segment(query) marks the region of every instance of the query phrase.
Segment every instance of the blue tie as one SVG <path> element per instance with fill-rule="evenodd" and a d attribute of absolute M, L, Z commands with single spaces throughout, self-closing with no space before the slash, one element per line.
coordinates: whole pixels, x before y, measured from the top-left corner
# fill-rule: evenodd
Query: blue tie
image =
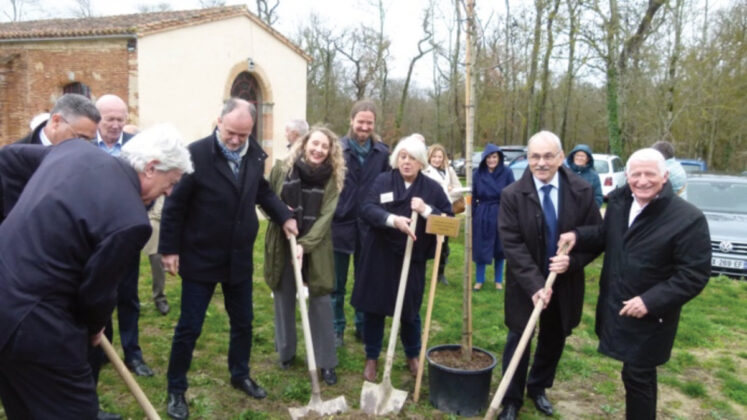
<path fill-rule="evenodd" d="M 541 187 L 543 193 L 542 206 L 547 228 L 547 235 L 546 244 L 547 258 L 555 256 L 557 249 L 558 234 L 557 219 L 554 206 L 550 194 L 553 187 L 552 185 L 545 185 Z"/>

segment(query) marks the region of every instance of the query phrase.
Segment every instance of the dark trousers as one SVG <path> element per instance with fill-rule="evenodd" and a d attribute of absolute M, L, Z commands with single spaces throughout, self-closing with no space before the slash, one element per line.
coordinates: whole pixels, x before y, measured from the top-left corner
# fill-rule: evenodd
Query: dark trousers
<path fill-rule="evenodd" d="M 378 359 L 381 352 L 385 325 L 386 316 L 365 312 L 364 318 L 363 340 L 367 359 Z M 401 319 L 400 332 L 400 338 L 407 358 L 418 358 L 421 347 L 421 320 L 418 313 L 414 320 Z"/>
<path fill-rule="evenodd" d="M 98 399 L 89 364 L 84 362 L 79 366 L 45 365 L 15 357 L 8 352 L 0 352 L 0 398 L 8 420 L 22 419 L 95 419 L 98 411 Z"/>
<path fill-rule="evenodd" d="M 445 237 L 442 246 L 439 264 L 438 271 L 438 275 L 444 275 L 445 267 L 448 262 L 448 258 L 450 254 L 449 241 L 449 237 Z"/>
<path fill-rule="evenodd" d="M 120 339 L 124 353 L 126 363 L 130 363 L 134 360 L 143 360 L 142 351 L 139 345 L 139 331 L 138 327 L 140 308 L 138 293 L 138 284 L 140 255 L 130 266 L 130 270 L 121 280 L 117 289 L 117 314 Z M 89 348 L 89 359 L 95 383 L 97 383 L 101 366 L 106 357 L 101 347 Z M 112 320 L 109 319 L 104 332 L 109 341 L 113 343 L 113 329 Z"/>
<path fill-rule="evenodd" d="M 557 366 L 562 354 L 566 338 L 560 319 L 560 313 L 557 299 L 552 299 L 550 305 L 540 314 L 539 333 L 533 363 L 527 380 L 528 363 L 530 354 L 528 344 L 522 356 L 504 397 L 503 404 L 510 403 L 520 406 L 523 404 L 523 394 L 526 386 L 528 396 L 533 397 L 544 393 L 546 389 L 552 387 Z M 518 345 L 522 332 L 509 331 L 503 355 L 503 372 L 505 373 Z"/>
<path fill-rule="evenodd" d="M 334 251 L 335 277 L 335 286 L 331 296 L 334 320 L 334 329 L 337 334 L 342 334 L 346 326 L 346 322 L 344 308 L 346 292 L 346 285 L 350 260 L 350 254 Z M 355 310 L 355 325 L 356 331 L 360 332 L 363 325 L 363 313 Z M 359 260 L 359 246 L 356 246 L 356 251 L 354 255 L 354 272 Z"/>
<path fill-rule="evenodd" d="M 166 302 L 167 300 L 165 293 L 165 273 L 162 262 L 162 255 L 157 253 L 158 254 L 152 254 L 148 256 L 151 267 L 152 277 L 152 294 L 154 302 Z"/>
<path fill-rule="evenodd" d="M 167 374 L 168 392 L 173 393 L 183 393 L 188 389 L 187 373 L 191 363 L 194 347 L 201 332 L 206 312 L 217 283 L 205 283 L 189 281 L 183 278 L 182 282 L 181 305 L 181 314 L 174 333 Z M 249 376 L 249 363 L 252 341 L 252 321 L 253 317 L 252 300 L 252 277 L 248 277 L 238 284 L 221 283 L 225 307 L 229 317 L 230 329 L 230 338 L 228 354 L 228 367 L 232 380 L 237 381 L 243 380 Z"/>
<path fill-rule="evenodd" d="M 656 367 L 638 367 L 624 362 L 621 374 L 626 393 L 626 419 L 631 420 L 652 420 L 656 418 L 657 391 L 657 376 Z"/>

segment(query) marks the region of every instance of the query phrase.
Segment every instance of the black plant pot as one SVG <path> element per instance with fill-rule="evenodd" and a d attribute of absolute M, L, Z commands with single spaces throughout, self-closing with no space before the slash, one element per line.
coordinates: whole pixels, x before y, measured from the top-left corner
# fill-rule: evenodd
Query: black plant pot
<path fill-rule="evenodd" d="M 488 351 L 477 347 L 473 347 L 473 352 L 481 352 L 487 354 L 492 360 L 489 366 L 478 370 L 467 370 L 451 368 L 438 364 L 431 359 L 431 352 L 442 350 L 456 350 L 462 346 L 454 344 L 449 344 L 431 347 L 427 352 L 427 357 L 429 364 L 429 398 L 432 405 L 439 410 L 448 413 L 464 416 L 476 416 L 486 408 L 488 404 L 492 371 L 496 365 L 497 361 L 496 357 Z"/>

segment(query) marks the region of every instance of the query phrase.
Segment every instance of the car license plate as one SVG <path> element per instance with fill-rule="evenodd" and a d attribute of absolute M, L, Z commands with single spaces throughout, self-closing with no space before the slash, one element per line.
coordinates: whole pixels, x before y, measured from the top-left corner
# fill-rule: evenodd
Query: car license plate
<path fill-rule="evenodd" d="M 726 259 L 722 258 L 718 258 L 712 257 L 712 266 L 721 267 L 721 268 L 744 269 L 744 261 L 740 260 Z"/>

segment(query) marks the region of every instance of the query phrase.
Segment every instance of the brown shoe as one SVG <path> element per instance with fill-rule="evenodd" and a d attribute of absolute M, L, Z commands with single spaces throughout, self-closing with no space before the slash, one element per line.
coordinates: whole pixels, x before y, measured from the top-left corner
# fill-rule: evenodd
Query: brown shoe
<path fill-rule="evenodd" d="M 417 375 L 418 367 L 418 359 L 416 358 L 408 358 L 407 361 L 407 365 L 412 375 L 415 376 Z"/>
<path fill-rule="evenodd" d="M 377 360 L 373 359 L 366 359 L 363 373 L 364 379 L 370 382 L 375 382 L 377 375 Z"/>

